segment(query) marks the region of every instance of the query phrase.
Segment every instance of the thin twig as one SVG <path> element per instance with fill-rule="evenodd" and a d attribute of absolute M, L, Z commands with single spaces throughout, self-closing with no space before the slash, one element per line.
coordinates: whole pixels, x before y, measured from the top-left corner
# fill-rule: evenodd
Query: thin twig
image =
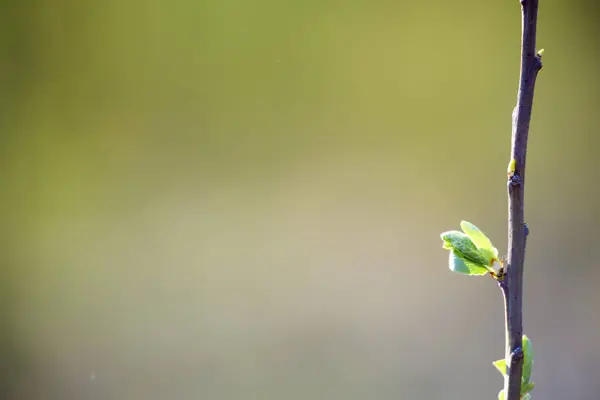
<path fill-rule="evenodd" d="M 537 75 L 542 66 L 541 55 L 536 54 L 536 28 L 537 22 L 538 0 L 520 0 L 522 11 L 522 32 L 520 78 L 517 103 L 513 113 L 512 134 L 511 164 L 515 169 L 509 173 L 508 187 L 509 207 L 508 251 L 505 284 L 501 286 L 505 301 L 506 335 L 506 351 L 507 375 L 505 381 L 504 391 L 506 400 L 520 400 L 520 392 L 523 360 L 522 341 L 523 330 L 522 321 L 522 299 L 523 275 L 527 230 L 524 221 L 524 184 L 526 157 L 529 128 L 532 110 L 535 83 Z"/>

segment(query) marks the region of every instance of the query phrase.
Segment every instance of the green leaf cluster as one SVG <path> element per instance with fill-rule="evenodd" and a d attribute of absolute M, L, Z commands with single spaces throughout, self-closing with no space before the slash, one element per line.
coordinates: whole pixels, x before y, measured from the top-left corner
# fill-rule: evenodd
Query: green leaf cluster
<path fill-rule="evenodd" d="M 533 353 L 531 340 L 524 334 L 522 339 L 523 349 L 523 354 L 524 354 L 522 375 L 521 384 L 521 400 L 531 400 L 531 392 L 535 386 L 535 383 L 531 381 L 532 368 L 533 364 Z M 505 358 L 493 362 L 494 365 L 504 377 L 506 377 L 507 371 Z M 505 398 L 504 390 L 501 390 L 498 396 L 498 400 L 504 400 Z"/>
<path fill-rule="evenodd" d="M 451 231 L 445 232 L 440 235 L 443 242 L 443 249 L 450 250 L 449 259 L 449 267 L 452 271 L 468 275 L 484 275 L 488 273 L 497 276 L 501 268 L 498 258 L 498 251 L 492 244 L 490 240 L 481 230 L 471 223 L 466 221 L 461 221 L 460 225 L 463 232 L 455 231 Z"/>

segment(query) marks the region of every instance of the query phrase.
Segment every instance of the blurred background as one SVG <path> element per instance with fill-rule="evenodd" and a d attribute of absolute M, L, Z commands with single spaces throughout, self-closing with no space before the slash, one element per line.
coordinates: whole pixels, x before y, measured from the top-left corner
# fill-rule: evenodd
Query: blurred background
<path fill-rule="evenodd" d="M 506 172 L 510 147 L 511 113 L 515 103 L 519 66 L 520 10 L 518 1 L 436 1 L 192 0 L 12 1 L 2 1 L 0 32 L 0 182 L 0 398 L 10 400 L 265 399 L 496 399 L 503 380 L 491 363 L 504 354 L 503 301 L 493 279 L 452 275 L 438 235 L 466 219 L 480 226 L 505 254 L 507 223 Z M 537 86 L 529 146 L 525 215 L 530 228 L 525 276 L 524 331 L 532 338 L 536 355 L 534 399 L 599 399 L 600 271 L 594 249 L 600 215 L 597 178 L 599 170 L 598 3 L 541 1 L 538 46 L 546 50 Z"/>

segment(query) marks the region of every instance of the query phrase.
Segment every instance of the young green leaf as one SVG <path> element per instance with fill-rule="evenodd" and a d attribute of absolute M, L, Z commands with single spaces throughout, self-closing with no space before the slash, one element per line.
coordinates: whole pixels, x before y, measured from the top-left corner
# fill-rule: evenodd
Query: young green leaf
<path fill-rule="evenodd" d="M 503 376 L 506 376 L 506 360 L 504 359 L 499 359 L 501 360 L 494 361 L 493 364 Z"/>
<path fill-rule="evenodd" d="M 485 255 L 480 252 L 469 236 L 461 232 L 455 231 L 448 231 L 450 232 L 445 232 L 440 235 L 443 242 L 443 248 L 454 251 L 459 258 L 484 267 L 488 265 L 489 261 Z"/>
<path fill-rule="evenodd" d="M 443 232 L 440 236 L 443 241 L 443 249 L 451 250 L 457 246 L 460 246 L 461 242 L 469 238 L 464 233 L 457 231 L 450 231 L 446 232 Z"/>
<path fill-rule="evenodd" d="M 531 382 L 527 383 L 523 383 L 521 387 L 521 394 L 522 396 L 531 392 L 535 386 L 535 383 Z"/>
<path fill-rule="evenodd" d="M 523 335 L 523 348 L 524 356 L 523 373 L 522 378 L 523 382 L 527 384 L 531 381 L 532 368 L 533 364 L 533 352 L 531 340 L 525 335 Z"/>
<path fill-rule="evenodd" d="M 455 250 L 451 250 L 449 257 L 449 268 L 454 272 L 473 276 L 484 275 L 488 273 L 488 270 L 483 266 L 479 264 L 472 263 L 471 261 L 462 258 L 455 253 Z"/>
<path fill-rule="evenodd" d="M 498 400 L 505 400 L 504 391 L 505 390 L 501 390 L 498 395 Z"/>
<path fill-rule="evenodd" d="M 493 261 L 497 259 L 498 255 L 498 251 L 492 244 L 490 240 L 481 230 L 471 223 L 466 221 L 461 221 L 461 229 L 465 232 L 475 245 L 479 251 L 483 254 L 487 261 L 485 265 L 491 265 Z"/>

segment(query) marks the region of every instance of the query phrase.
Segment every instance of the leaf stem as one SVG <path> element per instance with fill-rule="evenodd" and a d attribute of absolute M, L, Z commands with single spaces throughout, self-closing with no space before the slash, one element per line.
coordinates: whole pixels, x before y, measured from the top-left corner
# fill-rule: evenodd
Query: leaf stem
<path fill-rule="evenodd" d="M 508 238 L 508 251 L 505 284 L 500 286 L 504 295 L 505 307 L 506 337 L 506 356 L 507 373 L 505 381 L 504 390 L 506 400 L 519 400 L 523 362 L 522 351 L 522 337 L 523 333 L 522 310 L 523 267 L 524 263 L 526 242 L 526 226 L 524 220 L 524 182 L 528 136 L 533 102 L 535 82 L 538 73 L 542 66 L 541 57 L 536 51 L 536 35 L 538 0 L 520 0 L 522 13 L 521 61 L 519 87 L 516 106 L 513 112 L 511 154 L 510 163 L 515 166 L 513 173 L 509 175 L 508 188 L 509 221 Z"/>

